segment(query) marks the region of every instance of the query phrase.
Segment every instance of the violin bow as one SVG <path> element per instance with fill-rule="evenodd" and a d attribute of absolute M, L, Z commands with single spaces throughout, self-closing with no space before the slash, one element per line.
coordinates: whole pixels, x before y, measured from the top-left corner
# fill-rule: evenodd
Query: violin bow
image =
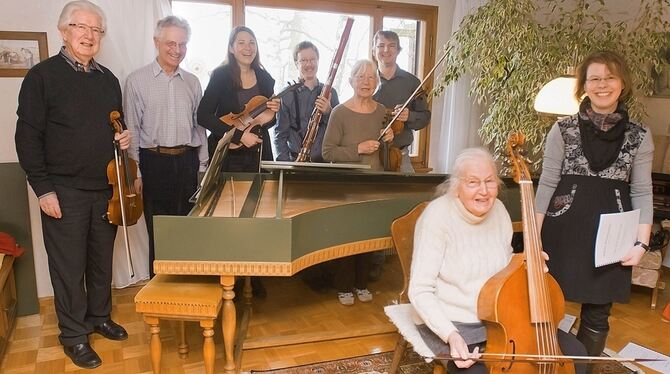
<path fill-rule="evenodd" d="M 128 235 L 124 202 L 124 195 L 122 185 L 123 187 L 120 171 L 119 153 L 120 147 L 120 143 L 114 139 L 114 150 L 116 169 L 117 181 L 119 192 L 119 198 L 125 246 L 127 255 L 127 261 L 131 278 L 135 277 L 135 275 Z M 121 125 L 117 122 L 120 118 L 120 114 L 117 110 L 110 113 L 110 122 L 113 128 L 116 128 Z"/>
<path fill-rule="evenodd" d="M 654 358 L 642 358 L 610 357 L 580 356 L 558 355 L 519 354 L 489 353 L 482 353 L 480 358 L 466 358 L 454 357 L 449 354 L 442 354 L 430 358 L 438 360 L 465 361 L 470 360 L 478 362 L 505 362 L 534 363 L 561 363 L 566 362 L 587 363 L 610 362 L 617 362 L 621 363 L 632 362 L 649 362 L 668 361 L 664 359 Z"/>
<path fill-rule="evenodd" d="M 423 86 L 428 79 L 433 74 L 436 69 L 440 64 L 447 56 L 446 50 L 440 59 L 439 59 L 413 92 L 408 98 L 382 131 L 380 136 L 376 139 L 379 143 L 382 139 L 384 134 L 390 129 L 392 125 L 399 117 L 401 113 L 417 95 L 421 91 Z"/>

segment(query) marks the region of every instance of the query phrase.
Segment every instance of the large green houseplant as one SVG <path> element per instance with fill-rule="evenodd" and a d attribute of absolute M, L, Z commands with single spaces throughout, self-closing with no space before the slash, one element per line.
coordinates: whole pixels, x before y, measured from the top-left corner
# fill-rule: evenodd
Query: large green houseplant
<path fill-rule="evenodd" d="M 665 34 L 670 28 L 666 18 L 670 0 L 640 0 L 624 4 L 630 14 L 626 20 L 615 20 L 619 15 L 612 15 L 604 0 L 491 0 L 465 18 L 445 46 L 448 57 L 433 93 L 438 95 L 450 84 L 466 73 L 472 77 L 470 95 L 480 103 L 485 103 L 486 111 L 479 132 L 483 142 L 493 148 L 496 157 L 504 156 L 505 143 L 510 132 L 522 132 L 533 147 L 532 158 L 536 167 L 545 133 L 556 118 L 539 114 L 533 110 L 533 101 L 543 84 L 560 75 L 592 51 L 608 49 L 621 53 L 632 68 L 636 95 L 628 104 L 633 118 L 641 118 L 645 111 L 636 96 L 651 94 L 652 84 L 651 71 L 661 67 L 659 52 L 667 41 Z"/>

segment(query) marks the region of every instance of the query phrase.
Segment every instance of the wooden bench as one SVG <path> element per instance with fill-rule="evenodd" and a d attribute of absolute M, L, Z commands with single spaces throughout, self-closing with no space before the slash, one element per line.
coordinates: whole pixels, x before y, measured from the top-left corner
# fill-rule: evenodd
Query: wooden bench
<path fill-rule="evenodd" d="M 136 312 L 144 314 L 144 320 L 150 327 L 150 354 L 154 373 L 161 373 L 161 348 L 159 320 L 164 319 L 180 320 L 180 328 L 181 342 L 179 346 L 179 353 L 183 358 L 188 352 L 188 346 L 185 342 L 185 337 L 183 321 L 198 321 L 203 329 L 204 342 L 203 347 L 203 356 L 206 373 L 214 373 L 215 351 L 213 336 L 214 332 L 213 327 L 222 305 L 223 290 L 219 282 L 219 278 L 211 276 L 156 275 L 135 295 Z"/>

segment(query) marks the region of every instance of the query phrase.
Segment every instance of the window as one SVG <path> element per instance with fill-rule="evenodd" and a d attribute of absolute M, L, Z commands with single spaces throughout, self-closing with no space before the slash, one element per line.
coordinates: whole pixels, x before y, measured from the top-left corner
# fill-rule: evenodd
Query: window
<path fill-rule="evenodd" d="M 287 85 L 287 81 L 298 79 L 298 71 L 293 60 L 292 52 L 294 47 L 301 41 L 308 40 L 315 44 L 320 51 L 318 77 L 321 82 L 325 82 L 329 72 L 330 65 L 339 45 L 341 35 L 347 18 L 346 14 L 331 13 L 290 9 L 283 9 L 247 6 L 245 15 L 246 25 L 256 33 L 261 54 L 261 62 L 276 81 L 275 93 Z M 350 75 L 351 68 L 357 60 L 370 58 L 369 36 L 371 27 L 371 18 L 367 16 L 354 16 L 354 22 L 342 61 L 333 84 L 342 102 L 353 95 L 353 91 L 349 84 L 347 79 Z"/>
<path fill-rule="evenodd" d="M 188 50 L 185 58 L 181 65 L 186 70 L 196 75 L 199 79 L 203 89 L 207 86 L 211 72 L 226 59 L 228 36 L 232 28 L 232 6 L 227 4 L 203 3 L 184 1 L 172 1 L 173 14 L 181 17 L 187 20 L 191 28 L 191 38 L 188 44 Z"/>

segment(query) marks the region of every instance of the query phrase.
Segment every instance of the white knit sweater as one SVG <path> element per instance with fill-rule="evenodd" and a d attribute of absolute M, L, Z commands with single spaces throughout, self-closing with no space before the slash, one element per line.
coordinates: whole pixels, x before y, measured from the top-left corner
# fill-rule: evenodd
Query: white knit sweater
<path fill-rule="evenodd" d="M 469 323 L 480 321 L 477 317 L 477 301 L 480 290 L 486 281 L 508 264 L 512 254 L 511 242 L 513 231 L 510 217 L 502 202 L 497 199 L 491 210 L 484 216 L 478 217 L 468 212 L 458 198 L 445 194 L 431 202 L 417 221 L 408 295 L 416 313 L 414 321 L 418 324 L 424 323 L 445 342 L 452 331 L 456 330 L 452 321 Z"/>

